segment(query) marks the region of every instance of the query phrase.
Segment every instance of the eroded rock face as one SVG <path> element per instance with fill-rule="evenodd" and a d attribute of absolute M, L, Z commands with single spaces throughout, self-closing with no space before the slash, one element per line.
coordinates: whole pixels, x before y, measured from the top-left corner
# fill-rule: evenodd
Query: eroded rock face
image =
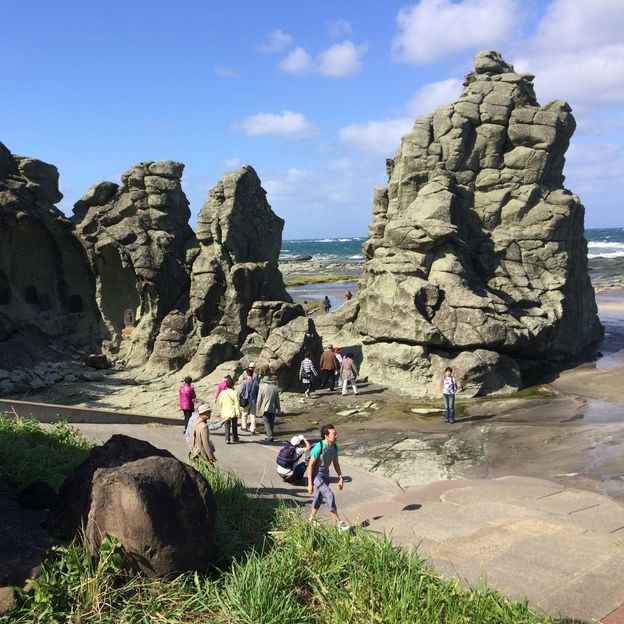
<path fill-rule="evenodd" d="M 586 243 L 583 237 L 584 209 L 578 197 L 563 187 L 564 155 L 576 125 L 569 106 L 560 100 L 540 107 L 535 97 L 531 75 L 519 75 L 494 51 L 478 53 L 459 100 L 417 120 L 411 132 L 404 136 L 396 158 L 387 163 L 388 187 L 376 189 L 369 237 L 364 246 L 367 261 L 359 289 L 359 310 L 355 325 L 364 342 L 362 374 L 379 383 L 397 386 L 415 395 L 437 395 L 444 366 L 452 366 L 467 394 L 507 392 L 520 387 L 522 370 L 538 362 L 567 360 L 601 337 L 593 291 L 588 277 Z"/>
<path fill-rule="evenodd" d="M 84 250 L 72 232 L 72 225 L 53 204 L 63 198 L 58 189 L 58 172 L 55 167 L 39 160 L 12 155 L 8 149 L 0 143 L 0 361 L 5 369 L 31 365 L 36 361 L 59 356 L 59 352 L 69 347 L 95 349 L 99 341 L 99 314 L 95 301 L 95 285 Z M 54 345 L 58 350 L 55 354 L 49 349 Z"/>
<path fill-rule="evenodd" d="M 163 320 L 172 310 L 186 305 L 190 283 L 188 271 L 187 252 L 195 243 L 194 233 L 189 225 L 190 211 L 180 181 L 184 165 L 171 160 L 137 164 L 123 175 L 121 187 L 109 181 L 95 184 L 75 206 L 73 219 L 76 225 L 76 231 L 86 248 L 97 283 L 97 298 L 105 326 L 103 348 L 109 352 L 134 364 L 145 364 L 150 357 Z"/>

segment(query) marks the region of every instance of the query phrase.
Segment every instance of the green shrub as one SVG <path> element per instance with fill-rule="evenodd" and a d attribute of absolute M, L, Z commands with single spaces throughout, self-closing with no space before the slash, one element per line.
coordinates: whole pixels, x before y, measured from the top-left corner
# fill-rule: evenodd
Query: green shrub
<path fill-rule="evenodd" d="M 43 427 L 38 421 L 12 417 L 0 413 L 0 472 L 16 482 L 20 488 L 36 481 L 44 481 L 57 490 L 70 471 L 85 459 L 93 445 L 77 429 L 66 422 L 59 422 L 50 427 Z"/>

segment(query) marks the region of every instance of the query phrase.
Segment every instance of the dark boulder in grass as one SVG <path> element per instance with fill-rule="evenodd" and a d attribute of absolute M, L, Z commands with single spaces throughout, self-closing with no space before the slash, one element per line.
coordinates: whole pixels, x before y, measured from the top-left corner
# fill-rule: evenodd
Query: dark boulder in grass
<path fill-rule="evenodd" d="M 49 515 L 47 525 L 51 534 L 61 539 L 71 540 L 84 528 L 94 550 L 98 548 L 104 536 L 108 534 L 119 539 L 124 547 L 128 569 L 143 572 L 149 576 L 156 576 L 174 572 L 207 568 L 212 554 L 216 513 L 216 504 L 210 486 L 195 469 L 181 462 L 166 450 L 159 449 L 146 442 L 122 435 L 115 435 L 103 446 L 94 448 L 89 457 L 66 478 L 59 491 L 59 502 Z"/>
<path fill-rule="evenodd" d="M 116 467 L 97 469 L 93 480 L 91 501 L 86 530 L 92 548 L 96 553 L 106 534 L 119 538 L 124 548 L 126 568 L 133 572 L 142 572 L 148 576 L 160 576 L 175 572 L 206 569 L 210 563 L 213 551 L 216 513 L 216 506 L 210 486 L 194 468 L 172 457 L 152 456 Z"/>

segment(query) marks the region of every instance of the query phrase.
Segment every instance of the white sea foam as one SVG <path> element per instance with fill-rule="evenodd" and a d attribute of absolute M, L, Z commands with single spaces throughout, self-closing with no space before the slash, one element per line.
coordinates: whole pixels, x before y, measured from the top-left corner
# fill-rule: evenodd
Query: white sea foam
<path fill-rule="evenodd" d="M 329 238 L 327 239 L 319 239 L 313 242 L 325 243 L 330 242 L 335 242 L 336 239 L 333 239 Z"/>
<path fill-rule="evenodd" d="M 593 253 L 588 253 L 588 257 L 589 259 L 596 258 L 611 258 L 623 257 L 624 255 L 624 251 L 620 251 L 616 252 L 611 252 L 592 254 Z"/>
<path fill-rule="evenodd" d="M 354 260 L 359 260 L 364 259 L 364 256 L 360 254 L 356 254 L 358 255 L 353 255 L 348 257 L 349 259 Z"/>
<path fill-rule="evenodd" d="M 588 244 L 588 248 L 592 249 L 597 248 L 612 248 L 617 249 L 624 250 L 624 243 L 620 242 L 598 241 L 589 241 Z"/>

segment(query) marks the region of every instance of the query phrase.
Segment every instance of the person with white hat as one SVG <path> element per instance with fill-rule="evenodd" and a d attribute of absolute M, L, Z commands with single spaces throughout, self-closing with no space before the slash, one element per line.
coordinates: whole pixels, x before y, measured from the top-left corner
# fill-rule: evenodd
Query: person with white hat
<path fill-rule="evenodd" d="M 289 443 L 280 450 L 276 459 L 277 467 L 277 472 L 284 481 L 295 484 L 303 483 L 303 479 L 307 466 L 306 462 L 302 460 L 303 455 L 311 449 L 311 445 L 303 435 L 299 434 L 292 437 Z"/>
<path fill-rule="evenodd" d="M 216 429 L 222 426 L 223 422 L 213 424 L 207 423 L 211 415 L 211 408 L 206 402 L 198 408 L 198 418 L 189 420 L 190 440 L 189 444 L 190 448 L 189 456 L 191 460 L 204 462 L 210 464 L 216 463 L 215 449 L 214 445 L 210 440 L 209 433 L 210 429 Z"/>

